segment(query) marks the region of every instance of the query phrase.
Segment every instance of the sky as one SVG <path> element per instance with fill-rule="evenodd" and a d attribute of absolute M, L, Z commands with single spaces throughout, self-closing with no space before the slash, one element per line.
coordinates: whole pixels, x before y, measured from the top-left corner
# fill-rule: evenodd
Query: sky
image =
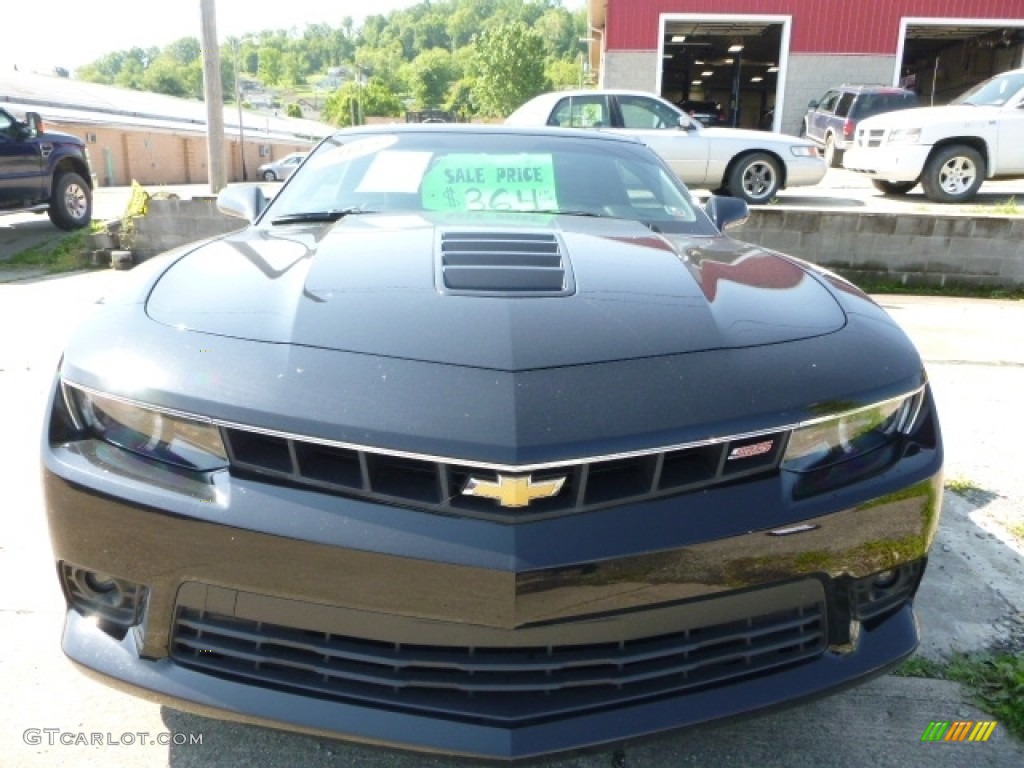
<path fill-rule="evenodd" d="M 71 70 L 96 60 L 106 53 L 137 47 L 162 47 L 182 37 L 201 37 L 199 0 L 165 0 L 156 3 L 143 0 L 94 0 L 84 4 L 79 0 L 45 0 L 46 20 L 37 19 L 21 34 L 5 34 L 0 49 L 0 71 L 9 71 L 16 64 L 20 70 L 50 74 L 58 66 Z M 367 14 L 383 14 L 417 4 L 416 0 L 216 0 L 217 32 L 220 39 L 266 29 L 303 29 L 309 23 L 326 23 L 337 28 L 344 17 L 351 16 L 358 26 Z M 584 0 L 562 2 L 568 8 L 582 8 Z M 29 5 L 21 3 L 27 15 Z"/>

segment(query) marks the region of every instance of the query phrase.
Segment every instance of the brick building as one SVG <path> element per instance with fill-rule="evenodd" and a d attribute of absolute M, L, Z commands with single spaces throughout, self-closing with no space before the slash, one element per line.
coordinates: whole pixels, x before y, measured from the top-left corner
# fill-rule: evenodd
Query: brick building
<path fill-rule="evenodd" d="M 12 112 L 38 111 L 48 127 L 78 136 L 86 142 L 94 174 L 99 186 L 123 186 L 135 180 L 144 185 L 203 183 L 207 181 L 206 105 L 202 102 L 51 76 L 13 72 L 0 74 L 0 103 Z M 259 114 L 243 110 L 240 128 L 238 108 L 233 105 L 224 109 L 226 168 L 228 181 L 243 181 L 243 160 L 246 179 L 255 180 L 257 166 L 296 151 L 308 150 L 316 141 L 332 132 L 332 127 L 315 121 Z"/>
<path fill-rule="evenodd" d="M 734 124 L 754 128 L 771 109 L 773 129 L 795 134 L 809 100 L 819 98 L 830 87 L 844 83 L 902 84 L 917 91 L 925 103 L 943 104 L 976 83 L 996 73 L 1024 65 L 1024 0 L 861 0 L 853 4 L 819 0 L 588 0 L 590 62 L 600 86 L 635 88 L 659 93 L 676 103 L 687 99 L 716 101 Z"/>

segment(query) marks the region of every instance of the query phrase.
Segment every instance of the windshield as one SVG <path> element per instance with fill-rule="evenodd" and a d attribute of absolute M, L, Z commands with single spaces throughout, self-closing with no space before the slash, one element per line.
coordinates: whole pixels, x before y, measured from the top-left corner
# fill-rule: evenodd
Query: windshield
<path fill-rule="evenodd" d="M 1021 92 L 1024 87 L 1024 73 L 1017 72 L 998 75 L 975 86 L 951 102 L 951 104 L 961 104 L 979 106 L 1003 106 L 1009 103 L 1013 106 L 1019 106 L 1022 98 Z"/>
<path fill-rule="evenodd" d="M 260 226 L 282 226 L 293 223 L 334 221 L 347 215 L 371 213 L 457 213 L 494 212 L 623 218 L 634 220 L 665 233 L 713 234 L 715 230 L 676 177 L 651 151 L 640 145 L 597 138 L 489 132 L 452 128 L 445 130 L 379 132 L 343 131 L 324 141 L 276 197 L 261 218 Z"/>

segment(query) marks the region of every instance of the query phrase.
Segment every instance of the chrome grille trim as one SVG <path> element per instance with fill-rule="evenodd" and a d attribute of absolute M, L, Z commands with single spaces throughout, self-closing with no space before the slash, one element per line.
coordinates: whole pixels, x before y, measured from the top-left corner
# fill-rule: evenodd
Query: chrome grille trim
<path fill-rule="evenodd" d="M 471 479 L 497 485 L 503 472 L 490 467 L 396 456 L 382 453 L 308 443 L 228 428 L 221 431 L 233 470 L 306 487 L 386 503 L 443 513 L 509 522 L 526 522 L 545 517 L 668 496 L 775 470 L 785 450 L 788 434 L 779 432 L 728 442 L 716 442 L 696 447 L 536 469 L 529 473 L 533 483 L 564 478 L 561 490 L 555 496 L 533 500 L 528 506 L 503 507 L 490 498 L 462 494 Z M 771 439 L 771 449 L 746 458 L 729 459 L 731 450 Z"/>
<path fill-rule="evenodd" d="M 641 457 L 750 439 L 780 433 L 785 433 L 912 396 L 922 396 L 924 385 L 901 395 L 881 400 L 859 408 L 829 411 L 818 417 L 784 424 L 774 428 L 671 444 L 642 449 L 528 464 L 505 464 L 497 462 L 483 462 L 466 458 L 397 450 L 273 429 L 205 416 L 157 405 L 111 393 L 62 379 L 63 385 L 171 416 L 192 420 L 224 429 L 231 429 L 306 443 L 388 456 L 440 463 L 457 464 L 462 466 L 508 473 L 525 473 L 576 466 L 580 464 Z"/>

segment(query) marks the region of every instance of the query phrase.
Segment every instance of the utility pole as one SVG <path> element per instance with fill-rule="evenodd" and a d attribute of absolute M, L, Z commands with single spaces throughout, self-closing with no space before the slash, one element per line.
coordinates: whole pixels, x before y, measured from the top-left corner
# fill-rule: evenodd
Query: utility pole
<path fill-rule="evenodd" d="M 240 91 L 238 75 L 238 51 L 237 40 L 234 40 L 232 44 L 233 55 L 234 87 L 234 95 L 237 107 L 239 134 L 240 153 L 242 177 L 243 182 L 248 180 L 245 156 L 245 145 L 242 101 L 240 95 Z"/>
<path fill-rule="evenodd" d="M 216 194 L 226 186 L 226 179 L 224 149 L 224 103 L 220 67 L 219 45 L 216 30 L 216 17 L 215 0 L 200 0 L 201 11 L 204 91 L 207 110 L 207 137 L 209 184 L 212 193 Z"/>

